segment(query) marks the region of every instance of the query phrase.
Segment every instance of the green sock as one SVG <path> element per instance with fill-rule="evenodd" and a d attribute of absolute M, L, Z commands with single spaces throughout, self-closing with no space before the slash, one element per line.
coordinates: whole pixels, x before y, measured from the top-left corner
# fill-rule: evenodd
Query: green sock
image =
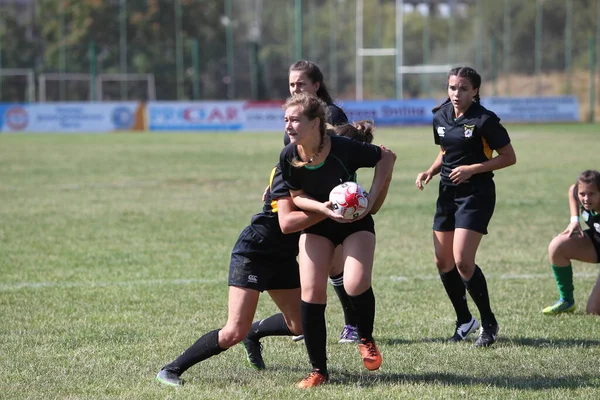
<path fill-rule="evenodd" d="M 552 267 L 557 285 L 559 292 L 561 298 L 569 302 L 574 302 L 574 298 L 573 294 L 574 290 L 573 279 L 573 274 L 572 265 L 569 264 L 568 266 L 558 266 L 552 265 Z"/>

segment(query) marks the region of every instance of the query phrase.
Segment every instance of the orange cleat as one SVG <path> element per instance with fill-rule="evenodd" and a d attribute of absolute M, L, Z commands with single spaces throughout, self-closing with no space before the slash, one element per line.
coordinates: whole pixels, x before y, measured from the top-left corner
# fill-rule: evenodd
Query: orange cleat
<path fill-rule="evenodd" d="M 328 377 L 317 370 L 314 370 L 305 378 L 296 384 L 297 387 L 303 389 L 315 387 L 325 383 L 328 379 Z"/>
<path fill-rule="evenodd" d="M 373 339 L 369 340 L 362 338 L 358 346 L 360 351 L 364 366 L 371 371 L 378 370 L 382 363 L 382 356 L 374 340 Z"/>

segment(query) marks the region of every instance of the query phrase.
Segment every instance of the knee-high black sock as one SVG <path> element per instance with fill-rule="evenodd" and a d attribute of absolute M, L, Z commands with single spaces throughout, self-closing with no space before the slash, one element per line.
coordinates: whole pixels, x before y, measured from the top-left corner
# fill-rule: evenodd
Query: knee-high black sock
<path fill-rule="evenodd" d="M 322 374 L 327 375 L 326 340 L 326 333 L 325 312 L 326 304 L 321 304 L 307 303 L 302 300 L 301 305 L 302 324 L 304 333 L 304 341 L 306 346 L 309 359 L 314 369 L 318 369 Z"/>
<path fill-rule="evenodd" d="M 178 357 L 173 361 L 162 368 L 176 373 L 180 375 L 192 366 L 204 360 L 220 353 L 226 350 L 219 347 L 218 340 L 218 333 L 221 329 L 217 329 L 205 334 L 196 341 L 192 346 L 187 349 Z"/>
<path fill-rule="evenodd" d="M 356 296 L 349 296 L 353 308 L 357 316 L 357 329 L 361 338 L 372 340 L 372 336 L 375 316 L 375 299 L 372 287 L 370 287 L 364 292 Z"/>
<path fill-rule="evenodd" d="M 257 340 L 267 336 L 291 336 L 293 335 L 286 323 L 282 313 L 279 313 L 262 320 L 253 322 L 250 331 L 247 336 L 248 339 Z"/>
<path fill-rule="evenodd" d="M 354 310 L 352 309 L 351 302 L 347 293 L 343 285 L 343 272 L 335 277 L 330 277 L 330 282 L 331 282 L 338 297 L 342 306 L 344 316 L 345 324 L 348 325 L 356 326 L 356 320 Z"/>
<path fill-rule="evenodd" d="M 451 271 L 440 273 L 440 277 L 447 294 L 453 306 L 457 316 L 457 322 L 460 324 L 469 322 L 471 320 L 472 316 L 469 310 L 466 297 L 466 287 L 455 265 Z"/>
<path fill-rule="evenodd" d="M 474 273 L 470 280 L 464 282 L 471 297 L 475 303 L 480 313 L 482 325 L 483 326 L 495 325 L 497 322 L 490 306 L 488 290 L 486 280 L 484 274 L 476 264 Z"/>

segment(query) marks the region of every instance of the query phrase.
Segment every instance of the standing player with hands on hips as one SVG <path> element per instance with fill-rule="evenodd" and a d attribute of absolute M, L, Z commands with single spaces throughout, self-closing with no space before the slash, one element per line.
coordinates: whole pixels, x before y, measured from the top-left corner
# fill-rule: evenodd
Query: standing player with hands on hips
<path fill-rule="evenodd" d="M 569 188 L 568 196 L 571 219 L 567 229 L 552 239 L 549 245 L 548 252 L 560 296 L 559 300 L 554 304 L 543 309 L 543 313 L 547 315 L 555 315 L 575 311 L 573 276 L 571 260 L 575 260 L 590 263 L 600 263 L 600 172 L 596 170 L 586 170 L 581 173 L 577 179 L 576 183 Z M 599 275 L 588 299 L 586 312 L 595 315 L 600 315 L 600 275 Z M 580 224 L 580 215 L 589 228 L 582 231 Z"/>
<path fill-rule="evenodd" d="M 456 330 L 450 341 L 457 342 L 464 340 L 469 334 L 477 330 L 479 323 L 471 314 L 467 304 L 466 291 L 470 294 L 480 313 L 481 323 L 480 333 L 475 343 L 476 347 L 486 347 L 495 343 L 498 330 L 498 323 L 491 308 L 486 280 L 482 271 L 475 262 L 476 253 L 482 238 L 487 232 L 488 224 L 494 212 L 496 197 L 493 171 L 516 164 L 516 156 L 506 129 L 501 125 L 498 117 L 480 104 L 479 90 L 481 85 L 481 77 L 474 69 L 467 67 L 456 67 L 448 73 L 448 100 L 434 109 L 433 130 L 435 144 L 441 147 L 435 160 L 428 170 L 418 174 L 415 184 L 420 191 L 436 174 L 440 174 L 439 191 L 433 225 L 433 234 L 435 261 L 444 287 L 456 313 Z M 494 149 L 498 156 L 492 157 Z"/>
<path fill-rule="evenodd" d="M 324 383 L 329 379 L 326 357 L 326 328 L 325 317 L 327 281 L 336 246 L 342 243 L 344 267 L 344 284 L 357 319 L 357 327 L 360 338 L 359 347 L 363 363 L 368 370 L 377 370 L 381 364 L 382 357 L 372 335 L 375 312 L 375 299 L 371 285 L 375 243 L 374 221 L 369 213 L 392 172 L 395 160 L 392 152 L 377 146 L 338 136 L 330 136 L 326 129 L 326 112 L 324 103 L 315 96 L 307 93 L 300 93 L 290 97 L 284 105 L 286 130 L 291 142 L 281 153 L 280 162 L 283 179 L 289 188 L 294 204 L 302 210 L 319 213 L 328 218 L 302 231 L 299 244 L 299 257 L 301 288 L 301 316 L 306 348 L 313 368 L 311 373 L 296 385 L 301 388 L 315 387 Z M 332 210 L 328 200 L 330 191 L 341 183 L 353 180 L 357 170 L 363 167 L 376 167 L 371 188 L 368 194 L 369 202 L 366 212 L 354 220 L 346 221 Z"/>

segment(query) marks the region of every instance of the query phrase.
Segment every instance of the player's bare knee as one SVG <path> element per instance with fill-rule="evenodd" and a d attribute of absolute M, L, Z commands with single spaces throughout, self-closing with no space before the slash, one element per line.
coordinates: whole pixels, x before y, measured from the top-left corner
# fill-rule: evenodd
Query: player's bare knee
<path fill-rule="evenodd" d="M 440 258 L 436 257 L 435 256 L 434 261 L 434 262 L 437 268 L 440 273 L 443 273 L 451 271 L 454 268 L 454 264 L 455 265 L 453 260 L 450 262 Z"/>
<path fill-rule="evenodd" d="M 223 348 L 229 348 L 241 342 L 245 338 L 248 333 L 248 331 L 240 328 L 240 327 L 229 328 L 225 327 L 219 333 L 219 345 Z"/>

